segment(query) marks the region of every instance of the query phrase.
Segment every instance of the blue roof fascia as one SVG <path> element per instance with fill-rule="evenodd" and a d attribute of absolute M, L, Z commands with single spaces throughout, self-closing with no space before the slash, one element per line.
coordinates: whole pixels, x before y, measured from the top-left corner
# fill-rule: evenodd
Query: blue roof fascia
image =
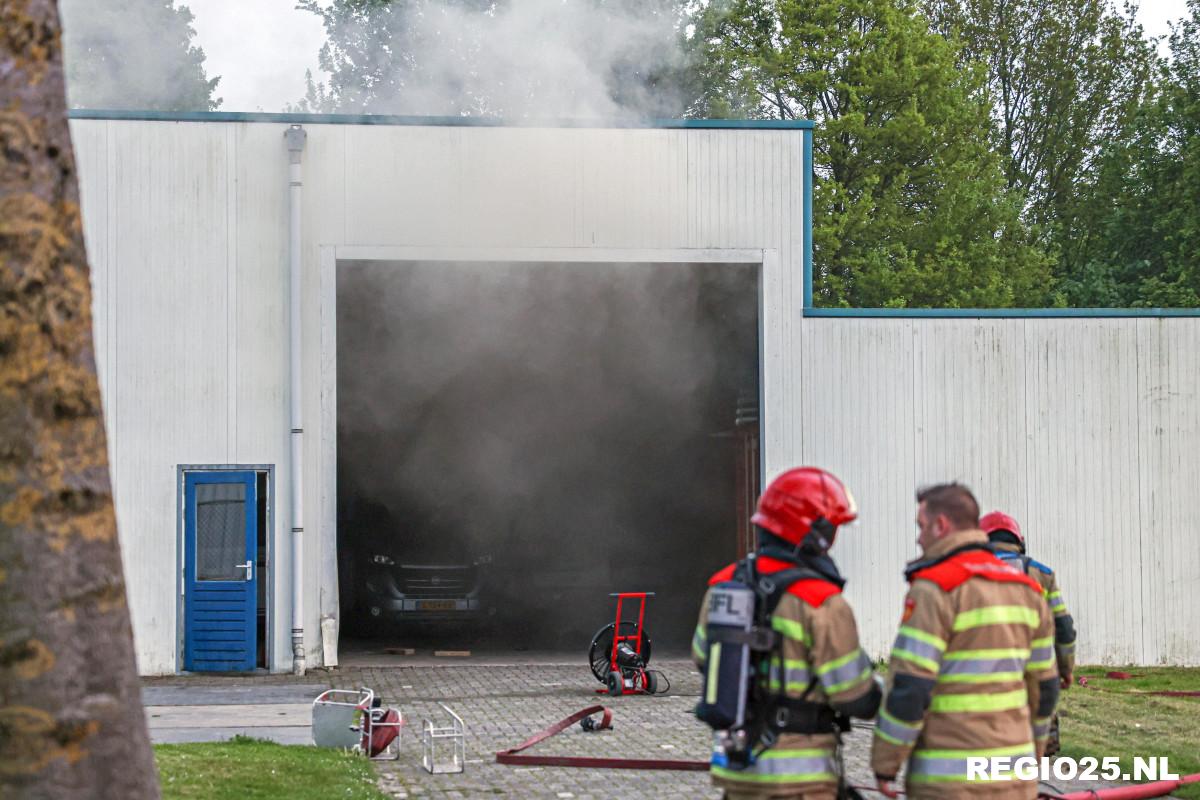
<path fill-rule="evenodd" d="M 71 109 L 67 115 L 72 119 L 187 122 L 258 122 L 292 124 L 322 124 L 406 126 L 588 128 L 715 129 L 812 130 L 815 124 L 808 120 L 742 120 L 678 119 L 656 120 L 573 120 L 569 119 L 523 120 L 508 120 L 487 117 L 370 115 L 242 112 L 179 112 L 91 109 Z"/>
<path fill-rule="evenodd" d="M 1200 317 L 1200 308 L 1027 308 L 969 309 L 818 308 L 803 308 L 803 316 L 813 318 L 1038 318 L 1135 318 Z"/>
<path fill-rule="evenodd" d="M 815 178 L 813 167 L 813 130 L 806 130 L 802 136 L 803 219 L 802 284 L 802 301 L 805 309 L 812 307 L 813 300 L 812 296 L 813 276 L 812 272 L 813 250 L 812 234 L 813 204 L 813 185 Z"/>

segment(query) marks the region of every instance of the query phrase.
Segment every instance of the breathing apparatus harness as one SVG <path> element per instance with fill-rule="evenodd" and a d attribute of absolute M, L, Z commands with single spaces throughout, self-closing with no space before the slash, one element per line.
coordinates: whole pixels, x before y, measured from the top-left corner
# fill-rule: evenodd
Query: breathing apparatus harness
<path fill-rule="evenodd" d="M 824 551 L 832 537 L 833 526 L 819 518 L 803 541 L 795 547 L 763 531 L 763 547 L 736 564 L 731 578 L 710 588 L 706 638 L 707 652 L 704 690 L 695 715 L 715 730 L 714 764 L 731 769 L 744 769 L 752 764 L 785 733 L 837 733 L 850 730 L 849 721 L 826 703 L 805 699 L 817 684 L 815 675 L 798 698 L 787 696 L 786 691 L 771 691 L 768 680 L 773 664 L 783 684 L 783 637 L 771 627 L 771 616 L 790 587 L 799 580 L 817 579 L 841 586 L 845 583 Z M 761 574 L 756 561 L 764 556 L 796 565 L 770 574 Z"/>

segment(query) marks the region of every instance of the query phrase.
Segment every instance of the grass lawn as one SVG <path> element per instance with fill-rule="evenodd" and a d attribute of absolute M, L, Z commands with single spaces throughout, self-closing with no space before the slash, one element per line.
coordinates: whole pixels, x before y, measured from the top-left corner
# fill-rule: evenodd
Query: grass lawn
<path fill-rule="evenodd" d="M 1118 756 L 1123 770 L 1132 771 L 1133 757 L 1168 757 L 1171 771 L 1181 776 L 1200 771 L 1200 697 L 1166 697 L 1136 694 L 1135 691 L 1172 690 L 1200 691 L 1200 669 L 1131 667 L 1115 668 L 1139 677 L 1127 680 L 1108 679 L 1103 676 L 1112 667 L 1080 667 L 1075 676 L 1086 676 L 1091 686 L 1105 691 L 1075 685 L 1061 697 L 1059 708 L 1061 722 L 1062 754 L 1076 758 Z M 1178 790 L 1173 796 L 1200 800 L 1200 783 Z"/>
<path fill-rule="evenodd" d="M 284 746 L 264 741 L 240 737 L 227 742 L 154 746 L 164 800 L 376 800 L 386 800 L 376 787 L 374 769 L 364 757 L 345 754 L 335 750 L 296 746 Z"/>

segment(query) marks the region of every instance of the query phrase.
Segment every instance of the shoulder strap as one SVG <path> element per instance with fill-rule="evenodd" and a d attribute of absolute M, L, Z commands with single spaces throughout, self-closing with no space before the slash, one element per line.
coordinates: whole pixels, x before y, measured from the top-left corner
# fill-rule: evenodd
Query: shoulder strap
<path fill-rule="evenodd" d="M 827 582 L 827 578 L 816 571 L 806 567 L 795 567 L 767 575 L 759 576 L 758 589 L 765 600 L 765 609 L 768 615 L 773 613 L 784 595 L 788 592 L 792 585 L 801 580 L 810 579 L 815 579 Z"/>

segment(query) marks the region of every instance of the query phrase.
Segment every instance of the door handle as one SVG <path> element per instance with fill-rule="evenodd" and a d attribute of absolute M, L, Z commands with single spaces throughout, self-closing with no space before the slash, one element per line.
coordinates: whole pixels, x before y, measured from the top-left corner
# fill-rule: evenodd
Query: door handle
<path fill-rule="evenodd" d="M 253 560 L 248 560 L 242 564 L 235 565 L 235 568 L 246 570 L 245 580 L 249 581 L 253 580 L 253 570 L 254 564 Z"/>

